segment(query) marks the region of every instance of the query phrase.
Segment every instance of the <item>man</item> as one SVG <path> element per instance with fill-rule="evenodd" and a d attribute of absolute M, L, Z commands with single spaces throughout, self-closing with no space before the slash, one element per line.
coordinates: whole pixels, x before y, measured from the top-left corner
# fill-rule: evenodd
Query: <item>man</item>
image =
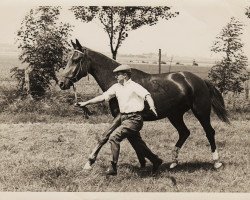
<path fill-rule="evenodd" d="M 112 157 L 111 165 L 107 171 L 107 175 L 117 175 L 117 165 L 119 156 L 120 148 L 120 143 L 123 139 L 128 138 L 134 140 L 142 155 L 150 160 L 153 164 L 153 172 L 154 174 L 162 163 L 162 161 L 157 155 L 153 154 L 142 139 L 140 135 L 140 131 L 143 125 L 143 119 L 140 112 L 143 111 L 145 99 L 148 103 L 151 111 L 157 116 L 157 113 L 155 108 L 153 99 L 148 91 L 140 85 L 131 80 L 131 67 L 127 65 L 120 65 L 113 71 L 118 82 L 112 86 L 105 92 L 103 94 L 85 102 L 80 102 L 76 105 L 83 107 L 90 104 L 95 104 L 100 102 L 107 101 L 114 97 L 116 97 L 118 101 L 119 107 L 121 114 L 121 125 L 110 135 L 109 142 L 111 145 Z"/>

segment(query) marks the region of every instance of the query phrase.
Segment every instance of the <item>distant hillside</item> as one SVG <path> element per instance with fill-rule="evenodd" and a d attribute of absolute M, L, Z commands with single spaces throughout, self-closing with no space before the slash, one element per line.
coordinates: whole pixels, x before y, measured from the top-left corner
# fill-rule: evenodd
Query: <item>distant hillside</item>
<path fill-rule="evenodd" d="M 18 54 L 18 49 L 15 45 L 4 43 L 0 43 L 0 54 Z"/>
<path fill-rule="evenodd" d="M 195 57 L 175 56 L 168 56 L 164 53 L 161 57 L 162 64 L 171 65 L 189 66 L 193 66 L 193 62 L 194 62 L 199 65 L 197 66 L 206 67 L 211 67 L 215 65 L 216 61 L 219 61 L 219 59 L 210 58 L 204 57 Z M 150 53 L 146 54 L 136 54 L 138 55 L 130 54 L 118 54 L 117 59 L 117 61 L 121 63 L 132 64 L 158 64 L 159 62 L 159 58 L 158 54 L 153 53 Z M 247 70 L 250 71 L 250 57 L 248 61 L 248 63 Z M 108 53 L 104 54 L 110 57 L 111 57 Z"/>
<path fill-rule="evenodd" d="M 188 65 L 192 66 L 194 60 L 200 66 L 212 67 L 215 63 L 216 59 L 201 57 L 193 57 L 173 56 L 173 57 L 166 54 L 162 54 L 161 61 L 162 59 L 163 64 L 172 65 Z M 118 54 L 117 59 L 118 62 L 123 63 L 133 64 L 134 63 L 140 63 L 157 64 L 159 58 L 157 53 L 144 53 L 142 54 Z M 19 52 L 17 46 L 13 45 L 15 44 L 0 43 L 0 55 L 9 56 L 13 56 L 18 57 Z M 110 52 L 102 52 L 103 54 L 108 56 L 108 57 L 112 58 L 112 56 Z M 250 63 L 247 68 L 250 70 Z"/>

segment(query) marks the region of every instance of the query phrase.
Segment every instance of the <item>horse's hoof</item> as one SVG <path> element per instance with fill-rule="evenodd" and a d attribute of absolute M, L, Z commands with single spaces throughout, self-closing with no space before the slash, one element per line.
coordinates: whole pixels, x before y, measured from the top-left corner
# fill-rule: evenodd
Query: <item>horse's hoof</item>
<path fill-rule="evenodd" d="M 83 169 L 86 170 L 91 170 L 92 168 L 91 164 L 89 163 L 91 162 L 87 162 L 84 166 Z"/>
<path fill-rule="evenodd" d="M 215 162 L 214 164 L 214 168 L 217 169 L 219 169 L 223 164 L 220 162 Z"/>
<path fill-rule="evenodd" d="M 176 161 L 175 163 L 174 161 L 172 164 L 171 162 L 170 169 L 171 169 L 175 168 L 177 165 Z"/>

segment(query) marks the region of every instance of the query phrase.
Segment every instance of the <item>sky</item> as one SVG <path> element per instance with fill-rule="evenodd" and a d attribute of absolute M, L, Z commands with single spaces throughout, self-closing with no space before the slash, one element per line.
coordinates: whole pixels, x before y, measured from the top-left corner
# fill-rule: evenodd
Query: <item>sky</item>
<path fill-rule="evenodd" d="M 178 16 L 169 20 L 161 21 L 156 26 L 146 26 L 131 32 L 118 51 L 118 53 L 127 54 L 157 53 L 160 48 L 163 54 L 170 56 L 176 56 L 198 58 L 196 57 L 215 58 L 215 54 L 211 52 L 210 48 L 224 26 L 229 22 L 231 17 L 234 17 L 245 24 L 243 35 L 241 36 L 242 40 L 245 45 L 243 49 L 245 54 L 250 58 L 250 19 L 244 14 L 247 6 L 250 6 L 250 0 L 161 0 L 147 1 L 142 0 L 139 5 L 149 5 L 154 6 L 163 5 L 171 6 L 171 10 L 181 12 Z M 34 8 L 39 5 L 59 5 L 63 7 L 61 21 L 70 23 L 74 26 L 71 39 L 77 38 L 83 45 L 99 52 L 110 52 L 109 41 L 107 34 L 98 22 L 84 23 L 75 19 L 73 15 L 68 9 L 73 5 L 117 5 L 121 6 L 130 5 L 138 5 L 134 0 L 117 1 L 111 0 L 88 1 L 80 0 L 53 0 L 49 1 L 45 0 L 41 1 L 21 0 L 1 0 L 0 7 L 0 20 L 1 32 L 0 43 L 5 43 L 14 44 L 16 33 L 20 26 L 21 21 L 31 8 Z"/>

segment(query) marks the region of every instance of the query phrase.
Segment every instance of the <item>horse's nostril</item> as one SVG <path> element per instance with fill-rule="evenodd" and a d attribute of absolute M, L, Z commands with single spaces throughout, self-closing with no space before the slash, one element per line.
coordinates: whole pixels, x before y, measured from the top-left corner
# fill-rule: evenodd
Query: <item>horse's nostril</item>
<path fill-rule="evenodd" d="M 59 85 L 61 88 L 63 86 L 63 82 L 60 82 Z"/>

